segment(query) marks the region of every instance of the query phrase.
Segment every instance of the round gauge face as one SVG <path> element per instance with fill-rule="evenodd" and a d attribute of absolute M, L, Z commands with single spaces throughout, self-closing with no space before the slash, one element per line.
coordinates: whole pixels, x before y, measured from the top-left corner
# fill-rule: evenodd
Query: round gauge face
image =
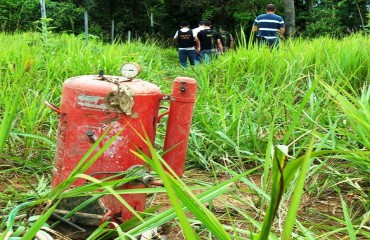
<path fill-rule="evenodd" d="M 141 68 L 138 64 L 131 62 L 130 63 L 126 63 L 121 66 L 121 72 L 122 76 L 123 76 L 130 79 L 135 77 L 140 73 L 141 69 Z"/>

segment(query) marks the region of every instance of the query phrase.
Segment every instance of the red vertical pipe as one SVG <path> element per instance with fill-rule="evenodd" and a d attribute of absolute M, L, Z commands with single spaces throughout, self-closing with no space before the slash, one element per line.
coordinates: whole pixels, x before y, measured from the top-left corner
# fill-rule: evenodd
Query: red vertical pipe
<path fill-rule="evenodd" d="M 172 93 L 170 97 L 171 102 L 169 112 L 166 134 L 164 142 L 164 153 L 163 158 L 176 174 L 181 177 L 183 174 L 184 170 L 187 147 L 192 119 L 194 105 L 196 98 L 197 83 L 195 79 L 186 77 L 178 77 L 174 80 Z"/>

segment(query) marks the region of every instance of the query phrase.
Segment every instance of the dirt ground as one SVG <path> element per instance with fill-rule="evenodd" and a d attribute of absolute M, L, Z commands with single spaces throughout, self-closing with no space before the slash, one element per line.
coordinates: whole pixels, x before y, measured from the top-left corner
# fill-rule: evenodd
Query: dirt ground
<path fill-rule="evenodd" d="M 251 218 L 256 220 L 262 223 L 264 215 L 260 215 L 259 203 L 259 199 L 257 195 L 252 193 L 249 187 L 244 182 L 236 182 L 231 188 L 229 193 L 221 195 L 208 204 L 213 204 L 209 208 L 214 215 L 219 219 L 221 223 L 231 227 L 233 226 L 248 232 L 251 226 L 242 214 L 234 209 L 235 208 L 240 210 Z M 312 196 L 304 195 L 302 199 L 301 205 L 299 210 L 298 217 L 302 222 L 310 222 L 314 225 L 322 223 L 324 221 L 329 225 L 330 219 L 326 216 L 338 217 L 342 218 L 343 214 L 341 207 L 340 199 L 333 193 L 326 193 L 321 198 L 311 199 Z M 221 174 L 215 177 L 211 173 L 200 170 L 193 169 L 184 173 L 183 181 L 189 186 L 196 185 L 194 179 L 201 182 L 208 182 L 217 181 L 221 182 L 229 179 L 228 174 Z M 176 221 L 172 221 L 158 231 L 172 240 L 184 240 L 181 228 L 177 225 Z M 170 208 L 171 204 L 164 192 L 156 196 L 153 205 L 157 204 L 161 205 L 160 211 Z M 261 186 L 261 175 L 250 175 L 247 178 L 257 186 Z M 194 225 L 194 229 L 198 230 L 201 239 L 209 239 L 207 235 L 201 236 L 205 234 L 199 226 Z M 277 219 L 274 228 L 280 228 L 282 223 Z M 289 202 L 282 203 L 283 207 L 288 207 Z M 243 238 L 248 239 L 248 235 L 238 235 Z M 332 222 L 333 226 L 339 224 L 333 220 Z M 338 235 L 338 239 L 343 239 L 344 236 Z M 193 217 L 190 213 L 188 217 Z"/>
<path fill-rule="evenodd" d="M 213 200 L 212 202 L 205 204 L 220 221 L 220 222 L 231 226 L 230 218 L 232 218 L 234 226 L 239 228 L 246 229 L 245 223 L 241 221 L 241 216 L 233 209 L 229 206 L 233 206 L 239 209 L 243 209 L 247 213 L 255 218 L 259 217 L 254 212 L 249 205 L 251 203 L 258 203 L 258 196 L 249 193 L 249 188 L 243 183 L 238 183 L 233 186 L 232 195 L 224 194 Z M 191 169 L 193 170 L 186 171 L 182 179 L 188 186 L 196 186 L 198 182 L 210 183 L 211 184 L 217 181 L 220 182 L 228 180 L 230 177 L 226 174 L 220 174 L 215 177 L 211 173 L 196 169 Z M 176 221 L 172 221 L 159 229 L 160 234 L 166 235 L 169 240 L 183 240 L 185 239 L 179 226 Z M 162 207 L 158 211 L 166 210 L 172 206 L 165 193 L 161 193 L 156 195 L 155 199 L 152 204 L 153 206 L 158 204 Z M 249 179 L 258 185 L 260 185 L 260 176 L 254 175 L 249 177 Z M 203 233 L 201 225 L 194 224 L 193 226 L 200 236 L 206 233 Z M 194 191 L 195 195 L 201 192 L 199 191 Z M 208 240 L 208 234 L 203 238 Z M 188 214 L 191 219 L 192 214 Z M 247 205 L 246 202 L 250 203 Z"/>
<path fill-rule="evenodd" d="M 206 204 L 216 217 L 224 224 L 242 229 L 248 231 L 250 227 L 244 217 L 234 209 L 239 209 L 250 217 L 262 222 L 264 217 L 259 215 L 260 211 L 257 206 L 259 200 L 257 195 L 251 193 L 250 188 L 244 183 L 238 182 L 230 188 L 230 194 L 224 194 L 214 200 L 210 203 Z M 324 194 L 319 198 L 312 199 L 312 196 L 303 196 L 300 207 L 298 217 L 303 222 L 311 222 L 313 226 L 325 221 L 327 225 L 330 220 L 327 216 L 338 217 L 342 218 L 343 214 L 340 201 L 336 194 L 328 192 Z M 216 181 L 220 182 L 225 181 L 230 177 L 226 174 L 220 174 L 216 177 L 207 172 L 201 170 L 193 169 L 184 173 L 183 181 L 189 186 L 195 186 L 200 183 L 206 183 L 210 184 Z M 8 192 L 10 188 L 15 189 L 19 192 L 24 192 L 29 190 L 29 184 L 36 184 L 36 180 L 29 176 L 26 183 L 24 176 L 14 175 L 4 178 L 0 176 L 1 180 L 0 190 L 4 195 Z M 175 220 L 166 224 L 158 229 L 159 234 L 166 237 L 171 240 L 183 240 L 184 238 L 180 228 Z M 158 212 L 165 210 L 172 206 L 165 193 L 161 193 L 154 196 L 149 196 L 152 200 L 150 205 L 160 205 Z M 205 235 L 203 239 L 208 239 L 206 233 L 200 224 L 194 224 L 193 226 L 201 237 Z M 258 186 L 260 186 L 261 176 L 257 175 L 251 175 L 247 178 Z M 347 201 L 351 202 L 356 197 L 349 194 L 345 196 Z M 0 208 L 4 208 L 6 203 L 0 200 Z M 277 219 L 275 227 L 279 228 L 280 221 Z M 338 223 L 333 221 L 333 226 Z M 193 217 L 190 213 L 188 217 Z M 239 236 L 243 238 L 248 236 Z M 342 238 L 338 235 L 338 239 Z"/>
<path fill-rule="evenodd" d="M 259 199 L 257 195 L 252 193 L 249 187 L 244 182 L 238 182 L 231 187 L 229 193 L 221 195 L 208 204 L 213 204 L 209 208 L 215 216 L 219 219 L 221 223 L 229 226 L 233 226 L 248 232 L 251 226 L 242 214 L 233 208 L 239 209 L 251 218 L 256 220 L 262 223 L 264 215 L 260 215 L 259 203 Z M 336 221 L 330 218 L 339 218 L 343 219 L 343 213 L 340 200 L 336 192 L 327 191 L 318 198 L 311 196 L 305 194 L 302 198 L 300 208 L 298 214 L 298 219 L 302 222 L 307 222 L 312 224 L 312 228 L 318 227 L 323 223 L 329 226 L 331 225 L 333 228 L 340 227 Z M 208 172 L 194 169 L 184 173 L 183 181 L 189 186 L 196 185 L 196 182 L 211 182 L 217 181 L 221 182 L 229 179 L 228 174 L 221 174 L 215 177 Z M 169 239 L 174 240 L 184 240 L 181 228 L 177 225 L 176 221 L 172 221 L 158 231 Z M 152 205 L 159 204 L 161 205 L 160 211 L 172 207 L 165 193 L 157 195 Z M 257 186 L 261 186 L 261 175 L 250 175 L 247 178 Z M 356 197 L 348 193 L 345 197 L 347 203 L 356 206 Z M 278 219 L 285 217 L 282 211 L 274 224 L 275 229 L 281 229 L 283 222 Z M 194 229 L 198 232 L 202 239 L 209 239 L 207 235 L 202 231 L 201 226 L 194 225 Z M 349 237 L 339 234 L 330 239 L 343 239 Z M 290 202 L 283 202 L 282 207 L 287 209 Z M 239 237 L 249 239 L 247 235 L 239 235 Z M 190 213 L 188 217 L 193 217 Z"/>

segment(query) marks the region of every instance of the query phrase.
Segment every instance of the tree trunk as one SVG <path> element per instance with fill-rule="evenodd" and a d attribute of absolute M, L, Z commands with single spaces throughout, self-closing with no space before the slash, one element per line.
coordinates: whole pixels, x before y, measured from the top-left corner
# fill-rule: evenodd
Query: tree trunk
<path fill-rule="evenodd" d="M 287 37 L 291 37 L 295 32 L 295 13 L 294 0 L 284 0 L 284 18 L 286 31 L 285 34 Z"/>

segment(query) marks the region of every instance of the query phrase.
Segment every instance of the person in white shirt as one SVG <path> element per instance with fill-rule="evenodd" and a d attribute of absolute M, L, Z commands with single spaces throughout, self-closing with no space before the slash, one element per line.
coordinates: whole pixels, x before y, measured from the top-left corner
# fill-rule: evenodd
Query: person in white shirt
<path fill-rule="evenodd" d="M 175 43 L 178 46 L 178 50 L 179 58 L 181 66 L 186 67 L 187 65 L 187 59 L 189 59 L 190 65 L 194 65 L 195 63 L 195 59 L 196 55 L 195 46 L 196 48 L 198 42 L 197 41 L 196 36 L 193 31 L 189 27 L 189 22 L 187 21 L 182 21 L 180 24 L 181 29 L 177 30 L 175 34 L 173 39 Z"/>
<path fill-rule="evenodd" d="M 202 30 L 204 30 L 205 26 L 205 21 L 203 20 L 201 20 L 198 25 L 198 27 L 193 29 L 193 32 L 196 37 L 198 33 Z M 199 55 L 200 50 L 199 48 L 197 53 L 196 51 L 195 64 L 200 64 L 200 53 Z"/>

